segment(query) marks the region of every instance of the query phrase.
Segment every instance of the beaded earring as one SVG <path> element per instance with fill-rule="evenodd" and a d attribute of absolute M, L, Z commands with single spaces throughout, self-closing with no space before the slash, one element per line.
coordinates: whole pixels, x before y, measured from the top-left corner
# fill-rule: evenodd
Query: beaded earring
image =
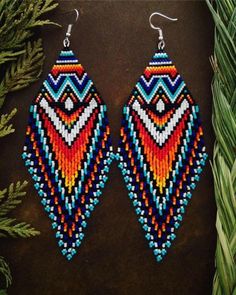
<path fill-rule="evenodd" d="M 87 220 L 98 203 L 104 186 L 112 159 L 112 149 L 106 107 L 95 87 L 93 82 L 88 76 L 83 67 L 69 47 L 72 24 L 69 24 L 64 43 L 64 48 L 60 53 L 56 63 L 52 68 L 30 108 L 30 114 L 24 149 L 22 156 L 30 174 L 31 174 L 42 203 L 52 222 L 52 227 L 56 232 L 56 237 L 62 253 L 68 260 L 72 258 L 84 237 L 84 230 L 87 225 Z M 75 9 L 77 22 L 80 13 Z"/>
<path fill-rule="evenodd" d="M 164 50 L 165 45 L 161 28 L 152 25 L 151 19 L 155 15 L 159 15 L 174 21 L 176 20 L 155 11 L 149 18 L 150 26 L 159 31 L 159 38 L 158 49 L 140 77 L 123 109 L 123 115 L 118 152 L 119 158 L 119 166 L 124 177 L 129 194 L 139 220 L 143 228 L 150 247 L 153 251 L 157 261 L 161 261 L 166 254 L 176 236 L 176 229 L 180 226 L 186 206 L 191 198 L 192 193 L 207 158 L 203 138 L 203 134 L 199 114 L 199 109 L 185 83 L 177 71 L 175 66 Z"/>

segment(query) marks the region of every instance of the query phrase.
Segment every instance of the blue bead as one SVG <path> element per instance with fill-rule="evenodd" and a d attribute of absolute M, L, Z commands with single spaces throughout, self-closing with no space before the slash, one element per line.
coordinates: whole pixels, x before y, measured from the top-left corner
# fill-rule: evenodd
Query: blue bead
<path fill-rule="evenodd" d="M 197 170 L 199 174 L 202 172 L 202 168 L 198 168 Z"/>
<path fill-rule="evenodd" d="M 50 212 L 50 208 L 51 207 L 47 206 L 45 207 L 45 211 Z"/>
<path fill-rule="evenodd" d="M 86 217 L 90 217 L 90 212 L 87 210 L 86 209 L 85 215 Z"/>
<path fill-rule="evenodd" d="M 133 192 L 129 192 L 129 198 L 132 200 L 134 196 L 134 193 Z"/>
<path fill-rule="evenodd" d="M 141 213 L 141 209 L 139 208 L 137 208 L 136 211 L 137 214 L 140 214 Z"/>
<path fill-rule="evenodd" d="M 172 242 L 168 241 L 167 240 L 166 245 L 169 249 L 171 245 L 171 243 Z"/>
<path fill-rule="evenodd" d="M 181 207 L 180 210 L 182 214 L 186 212 L 185 211 L 184 207 Z M 186 201 L 187 201 L 187 200 L 186 199 Z"/>
<path fill-rule="evenodd" d="M 141 218 L 140 216 L 139 221 L 142 225 L 144 222 L 144 218 L 142 217 Z"/>
<path fill-rule="evenodd" d="M 89 204 L 89 208 L 92 212 L 94 210 L 94 206 L 91 204 L 90 206 Z"/>
<path fill-rule="evenodd" d="M 167 254 L 167 251 L 164 249 L 163 248 L 161 252 L 163 256 Z"/>
<path fill-rule="evenodd" d="M 137 206 L 138 202 L 136 199 L 133 201 L 133 205 L 136 206 Z"/>
<path fill-rule="evenodd" d="M 196 186 L 195 183 L 191 183 L 190 186 L 192 189 L 195 189 Z"/>
<path fill-rule="evenodd" d="M 193 195 L 189 192 L 186 194 L 188 198 L 191 198 L 192 196 Z"/>
<path fill-rule="evenodd" d="M 76 240 L 76 246 L 79 247 L 81 243 L 80 240 Z"/>
<path fill-rule="evenodd" d="M 96 197 L 94 200 L 94 204 L 96 205 L 100 202 L 99 201 Z"/>
<path fill-rule="evenodd" d="M 72 258 L 72 255 L 70 254 L 69 254 L 65 257 L 69 260 L 73 259 Z"/>
<path fill-rule="evenodd" d="M 174 226 L 176 229 L 179 228 L 180 224 L 177 222 L 175 222 Z"/>
<path fill-rule="evenodd" d="M 25 159 L 27 158 L 27 155 L 25 151 L 23 154 L 22 152 L 22 158 Z"/>
<path fill-rule="evenodd" d="M 196 176 L 194 177 L 196 181 L 199 181 L 200 177 L 198 175 L 194 175 Z"/>
<path fill-rule="evenodd" d="M 86 221 L 83 221 L 81 224 L 83 228 L 84 226 L 84 229 L 87 225 Z"/>
<path fill-rule="evenodd" d="M 98 197 L 99 196 L 102 194 L 101 190 L 98 189 L 96 193 Z"/>
<path fill-rule="evenodd" d="M 180 221 L 182 221 L 182 216 L 180 215 L 178 215 L 177 219 Z"/>
<path fill-rule="evenodd" d="M 147 226 L 149 225 L 145 224 L 144 223 L 143 228 L 146 232 L 147 231 L 149 227 Z"/>
<path fill-rule="evenodd" d="M 149 242 L 149 246 L 150 248 L 154 247 L 154 242 L 152 241 Z"/>
<path fill-rule="evenodd" d="M 45 198 L 41 200 L 41 202 L 45 207 L 46 203 L 46 199 Z"/>
<path fill-rule="evenodd" d="M 171 240 L 173 240 L 177 237 L 176 236 L 175 234 L 171 234 L 170 236 Z"/>
<path fill-rule="evenodd" d="M 151 236 L 148 232 L 145 236 L 147 240 L 150 240 L 151 238 Z"/>

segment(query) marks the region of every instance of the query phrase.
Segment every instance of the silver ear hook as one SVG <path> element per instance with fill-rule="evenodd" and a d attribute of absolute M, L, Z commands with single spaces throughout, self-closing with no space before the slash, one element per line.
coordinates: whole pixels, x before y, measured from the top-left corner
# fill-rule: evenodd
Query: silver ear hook
<path fill-rule="evenodd" d="M 149 18 L 149 23 L 152 29 L 158 30 L 159 34 L 158 40 L 159 39 L 158 45 L 158 49 L 160 50 L 164 49 L 165 45 L 164 39 L 163 36 L 163 32 L 161 28 L 153 25 L 152 21 L 152 17 L 155 15 L 158 15 L 172 21 L 176 21 L 179 19 L 175 18 L 172 18 L 167 16 L 163 14 L 158 12 L 155 12 L 151 14 Z"/>
<path fill-rule="evenodd" d="M 66 37 L 63 41 L 63 43 L 64 47 L 69 47 L 70 43 L 69 37 L 71 36 L 71 31 L 73 26 L 77 21 L 79 17 L 79 11 L 76 9 L 74 9 L 74 10 L 76 14 L 75 21 L 73 23 L 69 24 L 67 29 L 66 36 Z"/>

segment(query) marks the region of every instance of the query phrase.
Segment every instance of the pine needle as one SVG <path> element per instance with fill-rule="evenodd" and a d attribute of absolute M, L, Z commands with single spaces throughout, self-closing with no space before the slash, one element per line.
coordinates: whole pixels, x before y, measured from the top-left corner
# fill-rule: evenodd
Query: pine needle
<path fill-rule="evenodd" d="M 48 24 L 59 25 L 43 17 L 46 13 L 56 8 L 58 4 L 52 0 L 0 0 L 0 72 L 4 74 L 0 77 L 0 110 L 8 93 L 17 91 L 26 87 L 38 79 L 41 74 L 44 57 L 41 38 L 32 42 L 35 27 L 43 26 Z M 19 222 L 14 218 L 8 217 L 8 214 L 22 202 L 22 198 L 25 194 L 26 180 L 22 183 L 10 184 L 10 186 L 0 191 L 0 237 L 20 237 L 25 238 L 38 235 L 39 231 L 35 230 L 31 225 L 25 222 Z M 4 114 L 0 115 L 0 138 L 14 132 L 15 131 L 10 121 L 15 115 L 17 110 L 13 109 L 9 114 Z M 5 278 L 5 288 L 0 290 L 0 295 L 7 295 L 7 289 L 12 282 L 12 279 L 9 267 L 4 258 L 0 256 L 0 279 Z"/>
<path fill-rule="evenodd" d="M 217 208 L 217 217 L 216 221 L 217 237 L 217 244 L 215 256 L 215 266 L 216 268 L 214 277 L 212 295 L 232 295 L 236 294 L 236 41 L 236 2 L 233 0 L 227 0 L 223 1 L 219 0 L 215 1 L 216 8 L 211 4 L 209 0 L 205 0 L 212 14 L 215 24 L 215 39 L 214 56 L 211 60 L 214 72 L 214 77 L 212 83 L 213 105 L 213 112 L 212 119 L 216 140 L 213 155 L 212 167 L 214 179 L 215 196 Z"/>
<path fill-rule="evenodd" d="M 0 109 L 4 101 L 7 93 L 15 91 L 22 89 L 26 87 L 38 79 L 42 71 L 42 67 L 44 59 L 42 44 L 42 40 L 38 39 L 37 41 L 32 42 L 27 42 L 24 50 L 24 54 L 18 57 L 17 62 L 12 63 L 6 72 L 4 78 L 0 84 Z"/>
<path fill-rule="evenodd" d="M 4 51 L 12 49 L 22 48 L 25 42 L 33 35 L 32 28 L 36 26 L 40 26 L 50 24 L 59 25 L 49 20 L 42 20 L 41 17 L 46 13 L 56 8 L 58 4 L 51 0 L 24 0 L 20 1 L 8 0 L 1 0 L 0 5 L 0 39 L 5 41 L 0 43 L 0 51 Z"/>
<path fill-rule="evenodd" d="M 0 237 L 6 237 L 8 236 L 15 237 L 19 236 L 24 238 L 34 236 L 39 234 L 39 232 L 33 228 L 28 224 L 24 222 L 17 223 L 15 218 L 7 218 L 7 214 L 14 209 L 18 205 L 22 202 L 22 197 L 26 195 L 26 193 L 24 190 L 27 184 L 27 180 L 22 183 L 18 181 L 14 186 L 14 183 L 10 184 L 9 188 L 4 190 L 0 191 Z"/>
<path fill-rule="evenodd" d="M 5 283 L 6 289 L 12 282 L 12 278 L 11 274 L 10 269 L 4 258 L 1 255 L 0 258 L 0 274 L 2 274 L 2 275 L 5 279 Z M 0 295 L 7 294 L 6 291 L 7 290 L 0 290 Z"/>
<path fill-rule="evenodd" d="M 30 237 L 35 236 L 40 234 L 40 232 L 34 229 L 31 225 L 24 222 L 21 222 L 17 223 L 15 218 L 0 218 L 0 237 L 6 237 L 10 236 L 14 238 L 17 237 L 27 238 Z"/>
<path fill-rule="evenodd" d="M 19 204 L 23 201 L 20 199 L 27 194 L 26 193 L 24 190 L 25 189 L 27 185 L 27 181 L 24 181 L 22 184 L 19 180 L 16 184 L 15 186 L 14 183 L 11 183 L 8 189 L 3 189 L 5 190 L 0 191 L 0 217 L 1 217 L 5 216 Z"/>
<path fill-rule="evenodd" d="M 2 114 L 0 117 L 0 137 L 3 137 L 9 134 L 14 132 L 15 130 L 12 124 L 8 124 L 11 119 L 13 118 L 17 111 L 17 109 L 15 108 L 8 114 Z"/>

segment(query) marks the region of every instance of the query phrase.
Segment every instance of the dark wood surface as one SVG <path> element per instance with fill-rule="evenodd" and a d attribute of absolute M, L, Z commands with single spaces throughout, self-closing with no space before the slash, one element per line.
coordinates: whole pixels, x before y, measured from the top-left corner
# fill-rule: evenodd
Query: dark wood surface
<path fill-rule="evenodd" d="M 1 239 L 0 253 L 7 258 L 11 268 L 13 277 L 13 284 L 8 293 L 14 295 L 45 295 L 78 294 L 98 295 L 114 294 L 143 295 L 156 294 L 160 295 L 211 294 L 211 289 L 214 270 L 215 232 L 215 209 L 212 178 L 209 162 L 203 173 L 188 209 L 181 227 L 177 232 L 177 237 L 164 261 L 158 265 L 148 246 L 131 204 L 117 164 L 113 162 L 108 182 L 103 193 L 102 200 L 89 221 L 86 236 L 78 253 L 71 262 L 67 262 L 60 252 L 49 219 L 44 211 L 29 175 L 25 168 L 20 156 L 22 151 L 30 103 L 56 59 L 62 46 L 66 25 L 70 20 L 70 15 L 63 13 L 77 7 L 82 12 L 78 24 L 73 29 L 72 48 L 95 83 L 104 100 L 107 104 L 113 142 L 117 147 L 122 108 L 135 83 L 154 52 L 158 36 L 149 26 L 148 20 L 150 13 L 158 10 L 173 17 L 178 17 L 179 22 L 173 23 L 157 18 L 157 23 L 162 26 L 166 43 L 166 50 L 184 79 L 200 107 L 208 152 L 212 155 L 213 139 L 213 131 L 211 125 L 211 114 L 212 102 L 210 85 L 212 73 L 208 58 L 213 50 L 213 24 L 205 2 L 201 1 L 77 1 L 60 1 L 60 6 L 51 17 L 65 27 L 44 27 L 42 34 L 46 56 L 43 74 L 40 80 L 24 90 L 9 96 L 3 110 L 5 112 L 16 106 L 19 110 L 14 121 L 16 133 L 0 140 L 1 151 L 0 188 L 14 181 L 27 179 L 29 183 L 26 197 L 22 205 L 14 212 L 14 216 L 30 223 L 41 231 L 41 235 L 31 239 Z"/>

